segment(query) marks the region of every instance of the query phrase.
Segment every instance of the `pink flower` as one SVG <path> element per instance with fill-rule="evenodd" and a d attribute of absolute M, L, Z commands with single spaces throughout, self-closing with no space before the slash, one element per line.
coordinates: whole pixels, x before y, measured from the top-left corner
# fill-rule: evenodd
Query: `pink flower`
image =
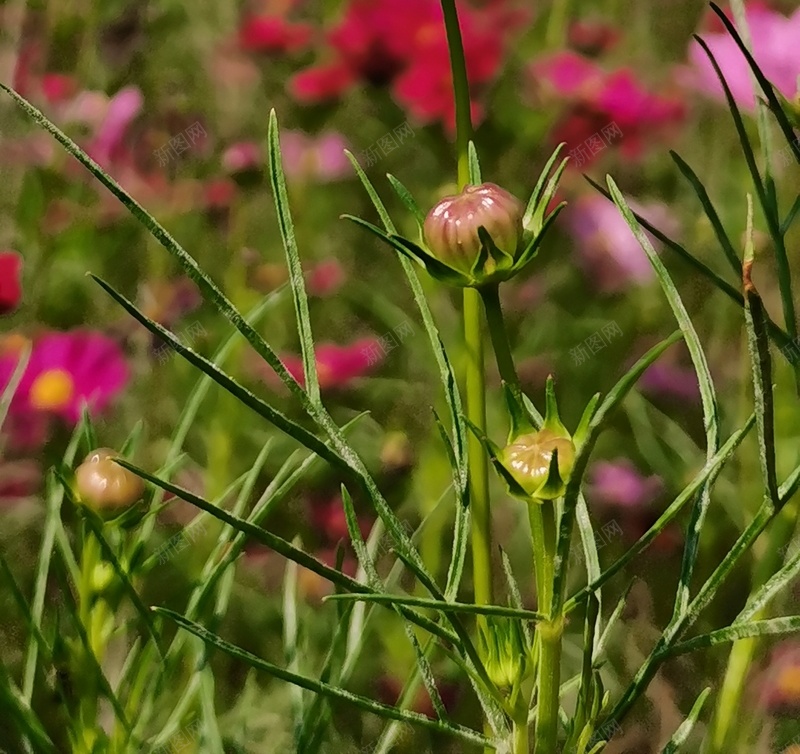
<path fill-rule="evenodd" d="M 110 99 L 105 117 L 98 130 L 87 149 L 92 158 L 105 168 L 117 154 L 122 144 L 126 131 L 141 110 L 144 101 L 140 90 L 132 85 L 122 89 Z"/>
<path fill-rule="evenodd" d="M 326 297 L 332 295 L 340 288 L 344 281 L 345 277 L 345 273 L 340 263 L 334 257 L 320 262 L 312 267 L 308 274 L 307 287 L 309 295 L 320 297 Z"/>
<path fill-rule="evenodd" d="M 344 137 L 336 132 L 325 132 L 315 137 L 308 135 L 301 131 L 282 131 L 281 136 L 281 149 L 284 170 L 288 179 L 303 182 L 315 181 L 320 182 L 336 181 L 350 175 L 352 168 L 344 152 L 349 146 Z"/>
<path fill-rule="evenodd" d="M 129 380 L 129 368 L 121 350 L 115 342 L 101 333 L 87 330 L 47 333 L 34 342 L 29 362 L 11 404 L 10 413 L 34 414 L 40 412 L 59 416 L 72 424 L 77 423 L 85 402 L 93 414 L 101 413 L 124 388 Z M 2 356 L 0 360 L 0 392 L 7 385 L 18 360 L 13 356 Z"/>
<path fill-rule="evenodd" d="M 377 339 L 371 338 L 364 338 L 345 346 L 327 343 L 317 346 L 315 353 L 320 386 L 322 389 L 343 388 L 347 386 L 354 380 L 369 373 L 381 360 L 383 352 Z M 288 371 L 300 384 L 304 383 L 302 360 L 298 356 L 288 355 L 281 358 Z"/>
<path fill-rule="evenodd" d="M 313 35 L 313 29 L 307 24 L 289 22 L 279 16 L 254 16 L 245 19 L 239 31 L 239 43 L 242 49 L 251 52 L 278 53 L 293 53 L 306 49 Z"/>
<path fill-rule="evenodd" d="M 768 79 L 781 93 L 791 99 L 798 90 L 798 78 L 800 71 L 800 8 L 789 18 L 758 3 L 750 3 L 746 9 L 746 17 L 752 39 L 754 58 Z M 738 105 L 746 110 L 754 110 L 755 98 L 749 65 L 738 46 L 728 32 L 723 29 L 716 33 L 707 33 L 702 36 L 715 58 Z M 697 42 L 693 41 L 690 46 L 688 55 L 691 68 L 687 79 L 696 89 L 720 99 L 724 97 L 723 89 L 708 57 Z"/>
<path fill-rule="evenodd" d="M 21 256 L 12 251 L 0 251 L 0 315 L 12 313 L 19 305 L 22 297 L 21 279 L 22 263 Z"/>
<path fill-rule="evenodd" d="M 632 463 L 626 459 L 616 459 L 612 461 L 602 461 L 594 464 L 590 473 L 590 492 L 591 500 L 601 505 L 633 509 L 649 506 L 663 490 L 663 483 L 660 477 L 653 475 L 646 477 L 639 473 Z"/>
<path fill-rule="evenodd" d="M 260 168 L 262 160 L 261 149 L 257 142 L 251 141 L 240 141 L 231 145 L 223 152 L 222 159 L 222 165 L 226 172 L 233 173 Z"/>
<path fill-rule="evenodd" d="M 624 155 L 632 158 L 640 155 L 647 140 L 661 133 L 666 128 L 683 120 L 686 110 L 681 100 L 674 96 L 650 93 L 639 81 L 631 69 L 621 69 L 608 73 L 594 62 L 572 52 L 561 52 L 535 61 L 529 68 L 529 75 L 541 98 L 565 102 L 568 108 L 553 130 L 551 141 L 555 144 L 566 141 L 566 152 L 573 152 L 574 164 L 578 167 L 589 163 L 608 146 L 618 146 Z"/>
<path fill-rule="evenodd" d="M 290 92 L 299 102 L 310 103 L 336 98 L 358 82 L 390 86 L 396 99 L 419 121 L 425 123 L 440 121 L 452 130 L 454 123 L 449 55 L 439 0 L 351 0 L 341 21 L 328 35 L 331 54 L 326 61 L 295 76 L 290 83 Z M 479 9 L 465 5 L 461 8 L 460 21 L 471 83 L 477 96 L 481 87 L 491 82 L 499 70 L 510 25 L 510 15 L 492 4 Z M 475 100 L 473 106 L 477 115 L 479 109 Z"/>
<path fill-rule="evenodd" d="M 642 376 L 639 384 L 643 392 L 669 397 L 685 402 L 696 402 L 700 396 L 697 376 L 693 368 L 670 363 L 656 363 L 649 367 Z"/>
<path fill-rule="evenodd" d="M 589 194 L 581 197 L 567 206 L 563 212 L 568 231 L 577 244 L 581 261 L 587 275 L 601 292 L 609 294 L 621 292 L 631 285 L 642 285 L 652 280 L 654 275 L 650 262 L 619 211 L 616 205 L 597 194 Z M 629 201 L 630 207 L 668 234 L 675 223 L 666 206 L 655 203 L 644 205 Z M 649 238 L 657 251 L 662 247 L 654 237 Z"/>

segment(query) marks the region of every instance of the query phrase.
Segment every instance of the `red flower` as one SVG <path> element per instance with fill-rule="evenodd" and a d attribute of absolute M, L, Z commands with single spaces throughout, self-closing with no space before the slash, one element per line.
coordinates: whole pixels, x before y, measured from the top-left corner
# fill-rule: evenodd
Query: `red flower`
<path fill-rule="evenodd" d="M 310 103 L 338 97 L 357 82 L 390 86 L 396 99 L 419 121 L 425 123 L 440 121 L 452 130 L 454 126 L 450 63 L 439 0 L 351 0 L 341 21 L 327 36 L 333 59 L 297 74 L 290 83 L 290 92 L 299 102 Z M 496 76 L 501 63 L 506 39 L 511 24 L 509 13 L 493 4 L 480 8 L 463 7 L 460 18 L 470 81 L 475 95 Z M 472 101 L 475 116 L 481 111 L 476 102 Z"/>
<path fill-rule="evenodd" d="M 245 19 L 239 31 L 239 43 L 242 49 L 252 52 L 277 53 L 292 53 L 302 50 L 308 46 L 313 34 L 313 30 L 308 24 L 292 23 L 276 16 L 256 16 Z"/>
<path fill-rule="evenodd" d="M 22 297 L 21 280 L 22 259 L 18 254 L 12 251 L 0 251 L 0 315 L 10 313 L 18 307 Z"/>

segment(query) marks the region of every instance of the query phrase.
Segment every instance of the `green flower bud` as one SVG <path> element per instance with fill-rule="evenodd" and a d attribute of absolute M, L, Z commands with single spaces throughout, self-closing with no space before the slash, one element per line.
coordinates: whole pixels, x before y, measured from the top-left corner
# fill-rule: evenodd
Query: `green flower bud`
<path fill-rule="evenodd" d="M 555 489 L 546 490 L 554 454 L 557 454 L 558 477 L 566 481 L 571 471 L 576 451 L 574 441 L 568 436 L 561 435 L 548 428 L 522 435 L 516 438 L 501 451 L 499 459 L 514 479 L 527 494 L 538 499 L 547 499 L 558 497 L 561 493 Z"/>
<path fill-rule="evenodd" d="M 484 183 L 478 186 L 466 186 L 459 194 L 445 197 L 429 212 L 423 226 L 423 235 L 429 250 L 436 258 L 452 269 L 477 279 L 498 272 L 511 269 L 522 244 L 524 206 L 520 201 L 504 189 L 492 183 Z M 478 231 L 483 227 L 485 234 Z"/>
<path fill-rule="evenodd" d="M 487 616 L 485 623 L 481 623 L 478 634 L 479 642 L 479 652 L 490 680 L 504 693 L 508 696 L 533 672 L 533 666 L 530 649 L 526 645 L 525 638 L 518 620 L 510 618 Z"/>
<path fill-rule="evenodd" d="M 119 457 L 119 453 L 107 448 L 100 448 L 89 454 L 75 471 L 76 489 L 83 502 L 99 511 L 111 512 L 131 506 L 141 498 L 144 492 L 144 484 L 140 477 L 123 467 L 115 463 L 113 459 Z"/>

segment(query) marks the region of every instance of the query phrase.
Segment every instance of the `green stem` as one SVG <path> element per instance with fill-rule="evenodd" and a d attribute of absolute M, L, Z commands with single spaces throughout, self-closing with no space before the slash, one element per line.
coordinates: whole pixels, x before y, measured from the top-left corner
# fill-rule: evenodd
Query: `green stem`
<path fill-rule="evenodd" d="M 492 604 L 492 531 L 489 492 L 488 460 L 480 441 L 471 432 L 468 438 L 468 450 L 471 496 L 473 579 L 476 604 Z M 466 393 L 467 415 L 470 421 L 485 432 L 486 428 L 485 379 L 484 373 L 483 338 L 479 294 L 473 289 L 464 289 L 464 326 L 467 355 L 466 374 Z"/>
<path fill-rule="evenodd" d="M 512 354 L 505 324 L 499 296 L 499 285 L 489 285 L 481 289 L 489 331 L 501 379 L 508 385 L 520 405 L 522 405 L 522 393 Z"/>
<path fill-rule="evenodd" d="M 557 534 L 554 504 L 551 500 L 540 503 L 532 501 L 528 505 L 534 551 L 539 611 L 548 615 L 548 620 L 540 623 L 537 628 L 537 634 L 540 645 L 537 687 L 538 709 L 536 732 L 536 754 L 555 754 L 558 738 L 558 721 L 561 653 L 561 641 L 563 633 L 563 615 L 553 613 L 556 606 L 553 589 Z"/>
<path fill-rule="evenodd" d="M 471 434 L 468 440 L 468 450 L 472 514 L 472 540 L 475 601 L 479 604 L 490 604 L 492 600 L 492 573 L 491 569 L 492 539 L 488 479 L 488 461 L 480 442 Z M 469 89 L 464 51 L 455 0 L 441 0 L 450 56 L 456 113 L 456 147 L 458 166 L 458 184 L 461 189 L 469 183 L 468 145 L 472 135 Z M 465 341 L 467 354 L 466 373 L 466 413 L 471 422 L 485 432 L 486 428 L 485 383 L 482 327 L 480 307 L 480 295 L 475 289 L 465 288 L 463 294 L 463 312 Z"/>
<path fill-rule="evenodd" d="M 525 710 L 525 714 L 514 720 L 513 725 L 513 754 L 530 754 L 527 714 L 527 710 Z"/>

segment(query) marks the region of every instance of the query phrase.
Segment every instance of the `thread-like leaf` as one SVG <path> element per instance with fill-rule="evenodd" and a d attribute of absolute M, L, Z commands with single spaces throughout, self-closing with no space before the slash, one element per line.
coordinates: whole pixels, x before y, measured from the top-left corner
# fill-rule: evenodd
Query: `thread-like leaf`
<path fill-rule="evenodd" d="M 716 393 L 707 360 L 698 336 L 679 293 L 666 268 L 628 206 L 626 201 L 611 177 L 607 177 L 607 183 L 611 196 L 642 249 L 648 257 L 685 339 L 699 384 L 706 438 L 706 461 L 710 461 L 719 448 L 719 409 Z M 698 499 L 693 507 L 691 520 L 687 531 L 679 584 L 674 605 L 674 614 L 682 614 L 688 607 L 690 584 L 696 562 L 702 528 L 711 500 L 710 489 L 715 477 L 709 477 L 708 482 L 703 485 Z"/>
<path fill-rule="evenodd" d="M 457 724 L 434 720 L 418 713 L 404 711 L 379 703 L 336 686 L 292 673 L 227 642 L 198 624 L 188 620 L 179 614 L 165 608 L 153 607 L 155 612 L 173 621 L 180 627 L 190 632 L 208 644 L 243 662 L 253 668 L 263 671 L 276 678 L 299 686 L 320 695 L 347 702 L 365 711 L 383 718 L 397 720 L 455 737 L 473 744 L 493 747 L 493 743 L 478 732 Z"/>
<path fill-rule="evenodd" d="M 277 117 L 274 109 L 270 111 L 268 131 L 269 172 L 280 232 L 286 256 L 290 283 L 293 295 L 304 370 L 305 388 L 311 401 L 317 405 L 320 401 L 320 390 L 310 318 L 307 295 L 298 251 L 281 157 Z"/>
<path fill-rule="evenodd" d="M 687 741 L 699 717 L 706 700 L 711 692 L 711 687 L 706 687 L 698 697 L 685 721 L 678 728 L 662 751 L 662 754 L 678 754 L 682 745 Z"/>

